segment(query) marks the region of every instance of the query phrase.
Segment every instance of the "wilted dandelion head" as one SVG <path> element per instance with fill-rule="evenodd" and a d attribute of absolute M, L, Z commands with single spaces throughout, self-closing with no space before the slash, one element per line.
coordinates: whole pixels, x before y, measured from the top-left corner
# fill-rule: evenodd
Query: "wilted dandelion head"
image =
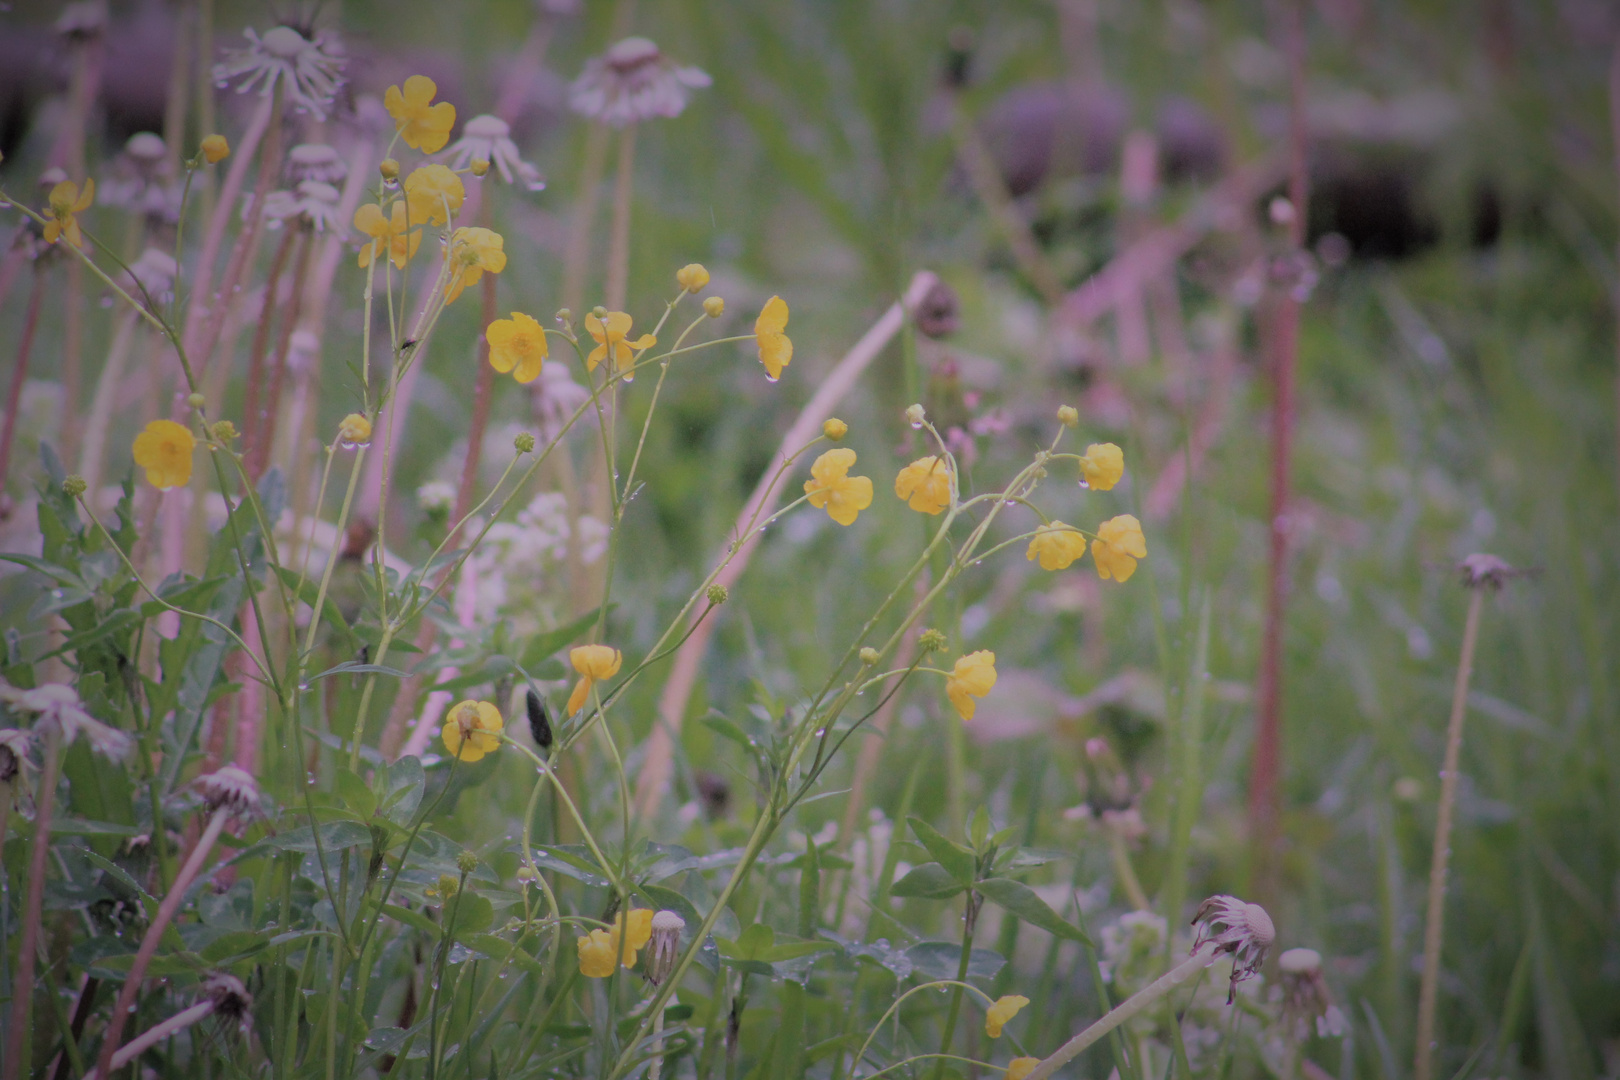
<path fill-rule="evenodd" d="M 685 109 L 690 89 L 710 86 L 712 78 L 698 68 L 679 66 L 663 54 L 653 41 L 641 37 L 630 37 L 616 43 L 600 56 L 591 58 L 570 88 L 569 101 L 575 112 L 619 128 L 658 117 L 676 117 Z"/>
<path fill-rule="evenodd" d="M 321 180 L 307 179 L 298 182 L 294 190 L 270 192 L 265 199 L 264 214 L 268 228 L 275 229 L 287 224 L 323 232 L 329 225 L 340 226 L 339 205 L 341 194 L 337 188 Z"/>
<path fill-rule="evenodd" d="M 1218 895 L 1205 899 L 1192 921 L 1199 928 L 1192 947 L 1194 953 L 1206 943 L 1213 943 L 1216 953 L 1230 954 L 1233 962 L 1228 1001 L 1232 1002 L 1237 982 L 1258 974 L 1267 952 L 1275 940 L 1275 930 L 1270 916 L 1260 905 L 1246 902 L 1232 896 Z"/>
<path fill-rule="evenodd" d="M 178 266 L 172 255 L 157 248 L 147 248 L 130 266 L 123 279 L 125 284 L 145 293 L 158 303 L 166 303 L 172 299 L 173 284 L 178 273 Z"/>
<path fill-rule="evenodd" d="M 37 688 L 24 690 L 0 681 L 0 699 L 14 711 L 35 715 L 35 731 L 56 731 L 66 746 L 82 735 L 94 751 L 112 759 L 123 759 L 133 747 L 133 739 L 127 733 L 97 721 L 85 708 L 74 687 L 59 683 L 47 683 Z"/>
<path fill-rule="evenodd" d="M 212 773 L 201 775 L 194 783 L 211 812 L 224 812 L 244 823 L 258 814 L 260 809 L 260 797 L 256 780 L 250 773 L 234 765 L 226 765 Z"/>
<path fill-rule="evenodd" d="M 646 978 L 655 985 L 660 985 L 673 971 L 679 952 L 681 935 L 686 925 L 684 919 L 673 910 L 658 910 L 652 917 L 650 925 L 650 950 L 645 966 Z"/>
<path fill-rule="evenodd" d="M 245 93 L 257 86 L 262 97 L 270 95 L 279 82 L 287 99 L 322 120 L 342 82 L 340 75 L 344 62 L 335 39 L 325 35 L 310 37 L 292 26 L 279 25 L 260 35 L 250 27 L 243 32 L 250 43 L 247 48 L 234 51 L 214 67 L 214 79 L 222 87 L 241 77 L 237 92 Z"/>
<path fill-rule="evenodd" d="M 503 181 L 509 184 L 520 181 L 531 191 L 543 190 L 546 185 L 540 169 L 523 159 L 511 136 L 508 123 L 495 115 L 483 114 L 468 120 L 463 127 L 461 138 L 449 147 L 452 167 L 459 169 L 471 167 L 475 161 L 487 162 L 498 171 Z"/>
<path fill-rule="evenodd" d="M 348 175 L 348 166 L 333 147 L 320 143 L 307 143 L 293 147 L 288 153 L 285 171 L 288 180 L 294 184 L 304 180 L 316 180 L 328 184 L 340 184 Z"/>
<path fill-rule="evenodd" d="M 1283 1019 L 1294 1039 L 1304 1042 L 1313 1032 L 1322 1037 L 1343 1036 L 1347 1030 L 1345 1018 L 1334 1002 L 1322 972 L 1322 958 L 1317 951 L 1306 948 L 1295 948 L 1284 951 L 1279 957 L 1278 966 L 1281 978 Z"/>

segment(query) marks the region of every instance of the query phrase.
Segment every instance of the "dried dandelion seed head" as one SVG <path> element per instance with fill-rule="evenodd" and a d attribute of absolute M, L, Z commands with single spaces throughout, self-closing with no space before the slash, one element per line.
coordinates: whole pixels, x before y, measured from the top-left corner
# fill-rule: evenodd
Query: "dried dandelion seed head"
<path fill-rule="evenodd" d="M 682 67 L 663 55 L 655 43 L 643 37 L 629 37 L 616 43 L 600 56 L 588 60 L 581 74 L 570 87 L 569 102 L 574 111 L 612 126 L 621 127 L 659 117 L 674 118 L 683 111 L 687 103 L 690 89 L 708 87 L 713 80 L 696 67 Z"/>
<path fill-rule="evenodd" d="M 253 999 L 240 979 L 227 973 L 217 971 L 202 983 L 202 996 L 212 1002 L 215 1014 L 229 1021 L 240 1023 L 246 1019 L 252 1006 Z"/>
<path fill-rule="evenodd" d="M 646 978 L 654 985 L 660 985 L 673 971 L 679 952 L 681 935 L 686 925 L 679 913 L 666 909 L 657 911 L 652 917 L 651 924 L 650 950 L 645 965 Z"/>
<path fill-rule="evenodd" d="M 1285 950 L 1277 959 L 1281 980 L 1283 1019 L 1294 1039 L 1304 1042 L 1313 1032 L 1322 1037 L 1337 1037 L 1346 1034 L 1348 1027 L 1345 1018 L 1334 1002 L 1322 973 L 1322 958 L 1317 951 L 1305 947 Z"/>
<path fill-rule="evenodd" d="M 86 711 L 77 693 L 72 687 L 59 683 L 48 683 L 32 690 L 22 690 L 0 681 L 0 699 L 15 710 L 36 715 L 35 730 L 57 730 L 64 745 L 69 745 L 82 734 L 93 751 L 115 760 L 122 760 L 133 747 L 133 738 L 126 733 L 98 721 Z"/>
<path fill-rule="evenodd" d="M 307 179 L 299 182 L 293 191 L 277 191 L 269 193 L 265 199 L 264 214 L 268 228 L 277 229 L 288 223 L 322 232 L 329 225 L 341 227 L 339 205 L 341 194 L 337 188 L 321 180 Z"/>
<path fill-rule="evenodd" d="M 211 813 L 223 811 L 244 823 L 260 813 L 260 796 L 256 781 L 251 774 L 234 765 L 226 765 L 212 773 L 200 776 L 195 783 Z"/>
<path fill-rule="evenodd" d="M 510 125 L 495 115 L 484 114 L 472 118 L 464 124 L 461 138 L 447 149 L 451 157 L 451 166 L 456 169 L 468 168 L 481 161 L 494 168 L 506 184 L 521 182 L 531 191 L 543 190 L 547 184 L 538 167 L 523 160 L 517 146 L 510 136 Z"/>
<path fill-rule="evenodd" d="M 260 35 L 251 28 L 243 30 L 250 46 L 233 52 L 213 69 L 216 84 L 222 87 L 239 78 L 237 93 L 245 93 L 257 87 L 261 96 L 270 96 L 279 81 L 287 98 L 297 106 L 323 120 L 342 81 L 340 74 L 345 62 L 336 39 L 323 35 L 311 38 L 291 26 L 279 25 Z"/>
<path fill-rule="evenodd" d="M 1484 553 L 1475 553 L 1464 558 L 1458 565 L 1464 587 L 1479 589 L 1485 586 L 1497 591 L 1511 578 L 1522 576 L 1527 572 L 1515 568 L 1497 556 Z"/>
<path fill-rule="evenodd" d="M 1267 952 L 1275 940 L 1275 930 L 1270 916 L 1260 905 L 1246 902 L 1232 896 L 1218 895 L 1206 899 L 1200 906 L 1193 920 L 1198 929 L 1191 951 L 1195 952 L 1206 943 L 1213 943 L 1216 953 L 1230 954 L 1233 963 L 1228 1002 L 1233 1003 L 1236 983 L 1258 974 Z"/>
<path fill-rule="evenodd" d="M 347 178 L 348 166 L 333 147 L 320 143 L 306 143 L 294 147 L 289 151 L 285 171 L 288 181 L 294 184 L 306 180 L 315 180 L 327 184 L 338 184 Z"/>

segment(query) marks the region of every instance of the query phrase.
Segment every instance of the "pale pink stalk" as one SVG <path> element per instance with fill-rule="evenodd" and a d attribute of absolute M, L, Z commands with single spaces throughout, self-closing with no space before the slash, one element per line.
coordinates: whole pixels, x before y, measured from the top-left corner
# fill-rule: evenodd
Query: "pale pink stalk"
<path fill-rule="evenodd" d="M 43 766 L 36 802 L 35 833 L 31 851 L 16 970 L 11 998 L 5 1056 L 0 1065 L 0 1080 L 18 1080 L 24 1061 L 32 1058 L 32 1048 L 28 1036 L 31 1026 L 29 1020 L 34 990 L 34 969 L 40 925 L 58 773 L 60 735 L 54 726 L 46 728 Z"/>
<path fill-rule="evenodd" d="M 142 1053 L 214 1013 L 217 1007 L 213 1000 L 203 1000 L 159 1023 L 126 1044 L 110 1057 L 110 1070 L 115 1073 L 139 1057 Z M 86 1072 L 82 1080 L 94 1080 L 103 1074 L 99 1068 L 93 1068 Z"/>
<path fill-rule="evenodd" d="M 635 801 L 638 814 L 651 817 L 666 793 L 672 769 L 674 740 L 678 737 L 697 674 L 716 620 L 702 618 L 702 611 L 693 612 L 691 632 L 678 649 L 660 699 L 658 718 L 648 739 L 645 762 L 638 778 Z M 938 280 L 930 271 L 919 271 L 912 279 L 902 299 L 889 307 L 825 378 L 783 438 L 773 461 L 783 460 L 797 448 L 809 442 L 865 370 L 901 328 L 908 312 L 919 306 Z M 776 470 L 768 466 L 738 517 L 735 535 L 745 534 L 749 522 L 767 518 L 779 505 L 782 488 L 774 484 Z M 759 541 L 758 532 L 747 535 L 727 565 L 716 577 L 714 583 L 731 588 L 746 568 Z"/>
<path fill-rule="evenodd" d="M 159 493 L 161 521 L 159 543 L 160 579 L 164 579 L 181 570 L 184 564 L 187 508 L 193 492 L 202 482 L 194 479 L 194 485 Z M 166 610 L 157 616 L 156 627 L 159 636 L 171 640 L 178 636 L 180 625 L 178 612 Z"/>
<path fill-rule="evenodd" d="M 109 1019 L 97 1068 L 100 1075 L 110 1076 L 124 1025 L 144 977 L 145 972 L 157 950 L 163 935 L 183 901 L 190 886 L 202 869 L 229 816 L 222 810 L 215 810 L 192 852 L 161 902 L 157 912 L 142 941 Z"/>
<path fill-rule="evenodd" d="M 410 737 L 401 752 L 401 756 L 421 755 L 430 743 L 453 699 L 451 692 L 434 690 L 427 697 Z M 460 578 L 457 584 L 455 611 L 460 625 L 472 630 L 475 621 L 478 578 L 476 561 L 470 559 L 463 563 Z M 441 670 L 436 682 L 442 683 L 457 677 L 460 672 L 454 666 Z M 464 647 L 464 640 L 452 637 L 447 648 L 453 650 Z M 404 685 L 407 689 L 413 683 L 408 680 Z M 408 691 L 402 688 L 401 695 Z"/>
<path fill-rule="evenodd" d="M 99 375 L 85 432 L 85 440 L 80 452 L 78 473 L 85 479 L 90 498 L 94 499 L 102 478 L 102 459 L 105 451 L 107 430 L 120 389 L 128 357 L 140 317 L 132 309 L 125 309 L 117 318 L 117 325 L 107 359 Z"/>
<path fill-rule="evenodd" d="M 32 344 L 36 333 L 45 289 L 45 277 L 36 271 L 18 345 L 17 357 L 6 402 L 3 425 L 0 429 L 0 496 L 4 495 L 4 482 L 7 476 L 22 391 L 25 384 Z"/>

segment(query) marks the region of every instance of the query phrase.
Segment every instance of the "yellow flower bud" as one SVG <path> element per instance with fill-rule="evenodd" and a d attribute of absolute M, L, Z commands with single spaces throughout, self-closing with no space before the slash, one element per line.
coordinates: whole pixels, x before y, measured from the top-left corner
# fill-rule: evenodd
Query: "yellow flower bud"
<path fill-rule="evenodd" d="M 881 657 L 877 649 L 868 646 L 862 648 L 859 652 L 859 658 L 863 665 L 867 666 L 871 666 L 876 664 Z"/>
<path fill-rule="evenodd" d="M 848 434 L 848 424 L 837 418 L 828 418 L 823 425 L 823 435 L 831 441 L 840 441 Z"/>
<path fill-rule="evenodd" d="M 1079 420 L 1079 416 L 1078 412 L 1074 407 L 1067 405 L 1062 405 L 1057 412 L 1057 419 L 1065 426 L 1071 428 L 1077 427 Z"/>
<path fill-rule="evenodd" d="M 350 413 L 340 423 L 338 434 L 339 442 L 346 448 L 370 444 L 372 435 L 372 425 L 366 417 L 357 413 Z"/>
<path fill-rule="evenodd" d="M 473 159 L 470 163 L 470 169 L 473 175 L 477 177 L 482 177 L 486 175 L 490 167 L 490 161 L 483 159 Z"/>
<path fill-rule="evenodd" d="M 912 427 L 917 428 L 922 425 L 926 417 L 925 410 L 921 404 L 913 404 L 905 409 L 905 415 L 908 422 Z"/>
<path fill-rule="evenodd" d="M 708 284 L 711 276 L 705 267 L 697 263 L 691 263 L 680 269 L 676 275 L 677 283 L 687 293 L 695 294 L 703 290 Z"/>
<path fill-rule="evenodd" d="M 215 133 L 209 135 L 202 139 L 200 147 L 203 156 L 208 164 L 216 164 L 228 157 L 231 151 L 227 140 L 223 135 Z"/>
<path fill-rule="evenodd" d="M 535 438 L 531 433 L 524 432 L 517 435 L 514 440 L 514 447 L 520 453 L 527 453 L 532 452 L 535 446 Z"/>
<path fill-rule="evenodd" d="M 707 297 L 703 302 L 703 308 L 706 314 L 711 318 L 718 318 L 724 313 L 725 307 L 725 302 L 723 298 L 716 296 Z"/>
<path fill-rule="evenodd" d="M 395 159 L 387 158 L 379 163 L 379 172 L 384 180 L 391 183 L 398 179 L 400 171 L 400 163 Z"/>
<path fill-rule="evenodd" d="M 204 407 L 206 402 L 204 397 L 201 393 L 193 392 L 188 396 L 187 401 L 189 406 L 194 409 L 200 409 Z"/>

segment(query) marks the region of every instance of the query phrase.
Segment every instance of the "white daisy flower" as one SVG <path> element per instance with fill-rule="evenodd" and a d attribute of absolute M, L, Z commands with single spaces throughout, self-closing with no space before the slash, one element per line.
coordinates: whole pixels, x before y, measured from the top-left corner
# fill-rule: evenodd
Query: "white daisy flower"
<path fill-rule="evenodd" d="M 335 39 L 322 35 L 312 40 L 293 27 L 280 25 L 260 36 L 251 28 L 243 30 L 251 45 L 247 48 L 233 52 L 212 70 L 217 84 L 222 87 L 240 76 L 245 76 L 237 88 L 238 93 L 245 93 L 257 86 L 261 96 L 269 96 L 280 81 L 288 98 L 320 119 L 325 119 L 326 111 L 343 81 L 340 76 L 344 62 Z"/>
<path fill-rule="evenodd" d="M 696 67 L 681 67 L 663 55 L 655 43 L 643 37 L 630 37 L 616 43 L 600 56 L 591 58 L 570 88 L 569 103 L 576 112 L 616 127 L 660 117 L 676 117 L 685 109 L 691 88 L 708 87 L 712 81 L 709 75 Z"/>
<path fill-rule="evenodd" d="M 468 120 L 463 127 L 461 139 L 450 146 L 446 152 L 452 156 L 451 165 L 458 170 L 468 167 L 473 161 L 482 161 L 497 168 L 504 183 L 513 184 L 515 175 L 532 191 L 544 190 L 545 182 L 539 170 L 533 165 L 522 160 L 518 149 L 511 138 L 509 124 L 495 115 L 483 114 Z"/>

